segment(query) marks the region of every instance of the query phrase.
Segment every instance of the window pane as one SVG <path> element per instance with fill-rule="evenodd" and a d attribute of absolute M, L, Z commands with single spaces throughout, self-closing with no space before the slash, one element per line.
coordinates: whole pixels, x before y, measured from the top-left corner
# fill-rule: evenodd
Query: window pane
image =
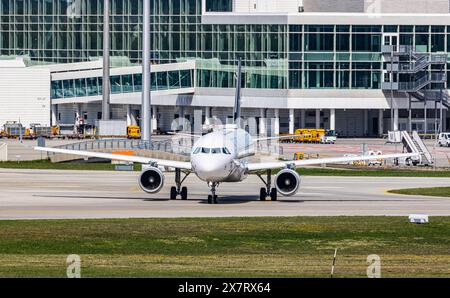
<path fill-rule="evenodd" d="M 123 91 L 124 93 L 128 93 L 133 92 L 133 86 L 132 75 L 123 75 L 122 78 L 122 85 Z"/>
<path fill-rule="evenodd" d="M 112 76 L 111 79 L 111 93 L 113 94 L 117 94 L 122 92 L 121 85 L 121 76 Z"/>

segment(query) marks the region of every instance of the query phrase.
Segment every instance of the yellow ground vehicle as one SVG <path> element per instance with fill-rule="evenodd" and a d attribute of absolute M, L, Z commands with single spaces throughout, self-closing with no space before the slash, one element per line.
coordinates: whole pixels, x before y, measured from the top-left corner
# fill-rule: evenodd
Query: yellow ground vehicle
<path fill-rule="evenodd" d="M 296 135 L 300 135 L 299 137 L 295 137 L 294 140 L 295 142 L 310 143 L 319 143 L 321 140 L 322 136 L 324 136 L 326 132 L 324 129 L 297 129 L 294 134 Z"/>
<path fill-rule="evenodd" d="M 128 126 L 127 129 L 127 137 L 130 139 L 137 139 L 141 138 L 141 130 L 139 126 Z"/>
<path fill-rule="evenodd" d="M 303 152 L 296 152 L 294 155 L 294 160 L 304 160 L 305 158 L 305 153 Z"/>
<path fill-rule="evenodd" d="M 59 134 L 59 126 L 52 126 L 51 129 L 51 135 L 54 136 L 58 136 Z"/>

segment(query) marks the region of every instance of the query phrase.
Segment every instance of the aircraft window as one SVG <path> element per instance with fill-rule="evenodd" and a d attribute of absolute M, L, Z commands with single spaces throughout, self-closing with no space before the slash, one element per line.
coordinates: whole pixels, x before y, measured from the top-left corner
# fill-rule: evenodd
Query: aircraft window
<path fill-rule="evenodd" d="M 222 148 L 223 153 L 227 155 L 231 155 L 230 151 L 226 148 Z"/>
<path fill-rule="evenodd" d="M 201 149 L 199 146 L 198 148 L 196 148 L 194 152 L 193 153 L 193 154 L 197 154 L 200 153 Z"/>
<path fill-rule="evenodd" d="M 220 154 L 221 152 L 221 148 L 214 148 L 211 150 L 212 154 Z"/>
<path fill-rule="evenodd" d="M 211 150 L 210 148 L 202 148 L 202 153 L 207 154 L 209 154 Z"/>

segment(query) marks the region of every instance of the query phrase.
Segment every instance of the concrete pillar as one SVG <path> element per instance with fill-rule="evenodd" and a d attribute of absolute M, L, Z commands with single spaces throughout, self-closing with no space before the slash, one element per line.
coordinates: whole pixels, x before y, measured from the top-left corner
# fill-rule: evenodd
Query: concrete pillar
<path fill-rule="evenodd" d="M 203 124 L 207 125 L 210 125 L 211 123 L 211 109 L 210 107 L 206 107 L 205 110 L 205 123 Z"/>
<path fill-rule="evenodd" d="M 289 134 L 294 134 L 295 128 L 295 118 L 294 111 L 295 113 L 294 109 L 290 109 L 289 112 Z"/>
<path fill-rule="evenodd" d="M 306 128 L 306 110 L 301 110 L 300 125 L 301 127 L 299 128 Z"/>
<path fill-rule="evenodd" d="M 280 116 L 279 109 L 275 109 L 274 112 L 273 127 L 272 125 L 273 136 L 278 136 L 280 133 Z"/>
<path fill-rule="evenodd" d="M 378 133 L 380 136 L 384 134 L 384 110 L 379 109 L 381 110 L 379 110 L 378 123 Z"/>
<path fill-rule="evenodd" d="M 55 126 L 58 125 L 58 106 L 56 105 L 51 105 L 51 126 Z"/>
<path fill-rule="evenodd" d="M 266 136 L 267 134 L 267 124 L 266 110 L 264 109 L 260 109 L 260 113 L 259 128 L 259 135 L 262 136 Z"/>
<path fill-rule="evenodd" d="M 445 109 L 443 109 L 443 122 L 442 126 L 443 124 L 442 130 L 443 132 L 447 132 L 447 110 Z"/>
<path fill-rule="evenodd" d="M 427 134 L 428 132 L 428 127 L 427 120 L 428 122 L 427 115 L 427 103 L 425 100 L 424 105 L 424 134 Z"/>
<path fill-rule="evenodd" d="M 126 105 L 126 112 L 127 126 L 129 126 L 133 125 L 132 122 L 132 116 L 131 105 Z"/>
<path fill-rule="evenodd" d="M 322 128 L 320 127 L 321 125 L 321 113 L 320 109 L 316 109 L 315 122 L 316 128 Z"/>
<path fill-rule="evenodd" d="M 158 128 L 157 116 L 158 110 L 157 106 L 152 106 L 152 111 L 151 115 L 152 119 L 151 129 L 152 133 L 156 131 Z"/>
<path fill-rule="evenodd" d="M 330 112 L 330 119 L 329 117 L 330 125 L 330 130 L 336 130 L 336 111 L 335 109 L 331 109 Z"/>
<path fill-rule="evenodd" d="M 411 134 L 412 132 L 412 102 L 411 95 L 409 95 L 408 108 L 408 129 Z"/>
<path fill-rule="evenodd" d="M 75 117 L 76 119 L 74 120 L 78 121 L 80 119 L 81 115 L 81 104 L 75 104 Z"/>
<path fill-rule="evenodd" d="M 131 124 L 136 126 L 137 124 L 138 126 L 138 122 L 137 115 L 136 111 L 134 111 L 132 110 L 130 115 L 131 117 Z"/>
<path fill-rule="evenodd" d="M 399 129 L 399 110 L 398 108 L 394 108 L 394 112 L 393 131 L 398 131 Z"/>
<path fill-rule="evenodd" d="M 364 123 L 364 127 L 363 125 L 364 130 L 363 132 L 364 136 L 368 136 L 369 132 L 369 112 L 366 108 L 364 111 L 364 117 L 363 121 Z"/>

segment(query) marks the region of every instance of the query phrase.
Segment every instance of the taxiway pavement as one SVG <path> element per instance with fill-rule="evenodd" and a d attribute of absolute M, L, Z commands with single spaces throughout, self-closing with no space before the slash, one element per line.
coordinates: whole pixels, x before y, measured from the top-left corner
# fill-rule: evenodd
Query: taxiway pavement
<path fill-rule="evenodd" d="M 139 173 L 133 172 L 60 171 L 50 170 L 18 170 L 0 169 L 0 220 L 9 219 L 71 219 L 94 218 L 126 218 L 229 217 L 268 216 L 404 216 L 413 213 L 424 213 L 434 216 L 450 216 L 450 198 L 392 195 L 385 191 L 392 189 L 450 186 L 450 178 L 398 178 L 388 177 L 384 178 L 366 177 L 302 177 L 302 185 L 300 191 L 296 196 L 287 198 L 280 197 L 278 202 L 260 202 L 258 194 L 262 184 L 257 177 L 251 176 L 244 183 L 222 184 L 218 190 L 220 205 L 208 205 L 206 200 L 208 192 L 207 185 L 194 176 L 190 176 L 185 183 L 189 190 L 189 201 L 168 201 L 170 187 L 174 182 L 173 174 L 167 174 L 165 186 L 161 193 L 154 195 L 146 194 L 139 189 L 137 181 Z"/>

